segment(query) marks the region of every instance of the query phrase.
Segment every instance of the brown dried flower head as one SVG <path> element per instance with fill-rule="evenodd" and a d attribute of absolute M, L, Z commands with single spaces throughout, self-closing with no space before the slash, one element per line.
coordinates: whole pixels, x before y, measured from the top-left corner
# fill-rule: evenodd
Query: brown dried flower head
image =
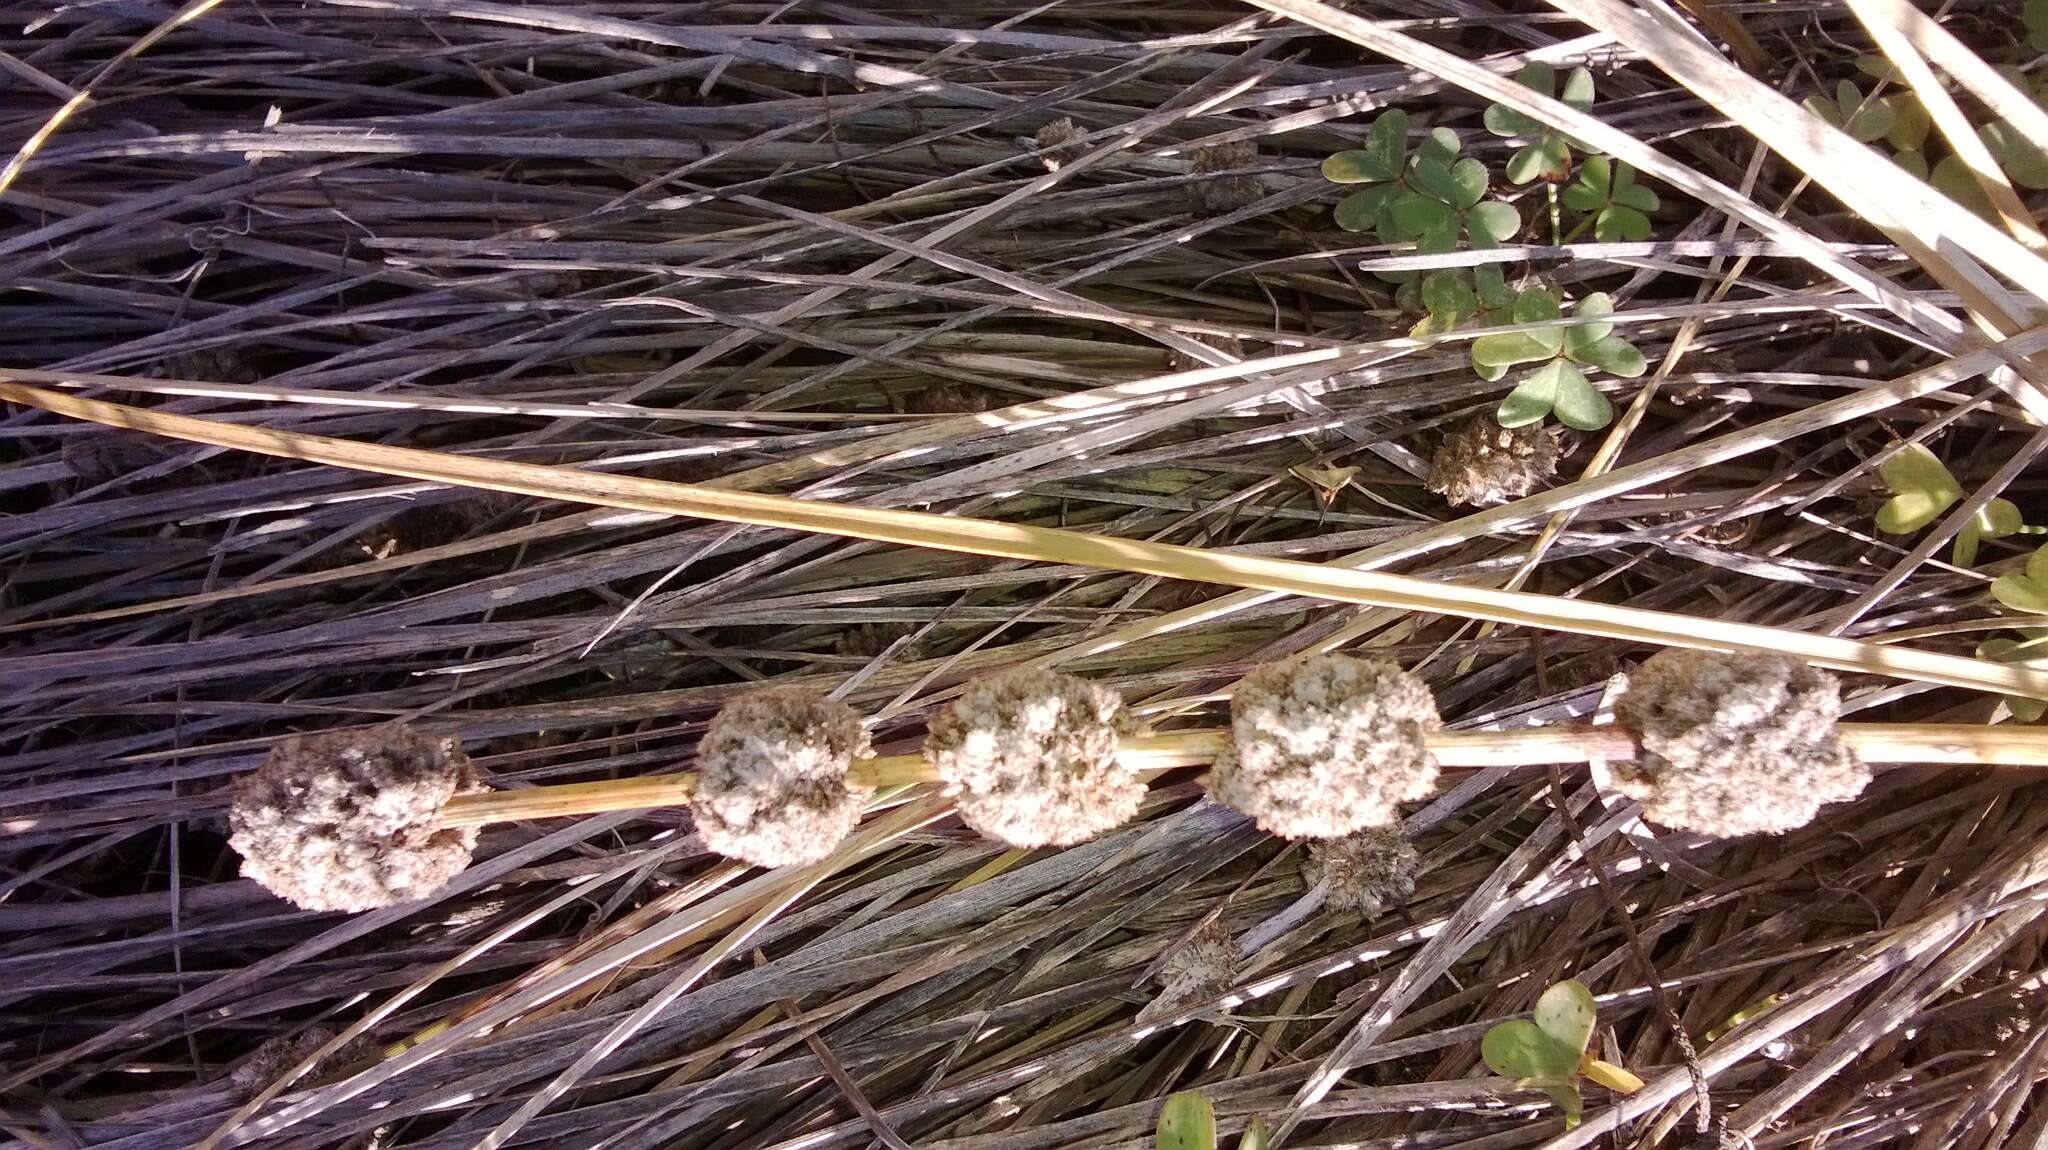
<path fill-rule="evenodd" d="M 1238 360 L 1244 359 L 1247 355 L 1241 340 L 1233 336 L 1195 333 L 1188 336 L 1194 341 L 1219 350 Z M 1168 369 L 1172 373 L 1193 371 L 1213 366 L 1180 349 L 1167 349 L 1166 356 Z"/>
<path fill-rule="evenodd" d="M 1258 163 L 1257 145 L 1247 139 L 1191 149 L 1188 164 L 1193 175 L 1206 177 L 1190 183 L 1189 192 L 1199 208 L 1210 214 L 1227 214 L 1261 199 L 1267 192 L 1259 176 L 1244 171 Z"/>
<path fill-rule="evenodd" d="M 279 741 L 261 767 L 236 781 L 230 814 L 231 844 L 243 857 L 241 873 L 306 910 L 361 911 L 418 899 L 433 893 L 467 866 L 476 842 L 476 828 L 439 828 L 439 811 L 453 795 L 479 789 L 475 770 L 454 739 L 428 735 L 402 724 L 360 731 L 295 736 Z"/>
<path fill-rule="evenodd" d="M 1367 919 L 1378 917 L 1387 907 L 1402 904 L 1413 896 L 1421 856 L 1399 827 L 1373 827 L 1339 838 L 1311 842 L 1303 867 L 1304 879 L 1312 885 L 1327 884 L 1326 904 L 1334 909 L 1355 911 Z"/>
<path fill-rule="evenodd" d="M 1232 698 L 1233 746 L 1212 766 L 1212 795 L 1247 815 L 1267 832 L 1289 838 L 1333 838 L 1397 822 L 1399 803 L 1427 797 L 1433 790 L 1438 769 L 1425 740 L 1442 726 L 1427 684 L 1389 662 L 1338 655 L 1314 655 L 1261 666 L 1239 684 Z"/>
<path fill-rule="evenodd" d="M 230 1094 L 245 1100 L 261 1092 L 335 1037 L 334 1032 L 322 1027 L 314 1026 L 294 1034 L 279 1035 L 266 1040 L 232 1069 L 226 1080 Z M 366 1058 L 375 1051 L 375 1045 L 365 1034 L 349 1042 L 314 1066 L 307 1077 L 319 1077 L 331 1067 L 339 1068 Z"/>
<path fill-rule="evenodd" d="M 1462 423 L 1445 437 L 1432 459 L 1426 483 L 1429 490 L 1444 497 L 1452 505 L 1485 505 L 1501 503 L 1528 495 L 1555 475 L 1560 454 L 1554 434 L 1541 424 L 1509 429 L 1500 427 L 1490 414 L 1481 414 Z"/>
<path fill-rule="evenodd" d="M 871 753 L 870 740 L 858 714 L 845 704 L 806 689 L 785 687 L 758 690 L 732 700 L 714 717 L 698 747 L 699 777 L 692 807 L 699 837 L 714 851 L 758 866 L 773 867 L 810 864 L 828 856 L 854 827 L 873 789 L 849 783 L 848 773 L 855 760 Z"/>
<path fill-rule="evenodd" d="M 1190 1003 L 1214 997 L 1225 992 L 1234 984 L 1238 962 L 1237 951 L 1227 929 L 1220 920 L 1207 923 L 1169 955 L 1155 977 L 1161 988 L 1153 1000 L 1140 1010 L 1136 1020 L 1143 1022 L 1177 1011 Z"/>
<path fill-rule="evenodd" d="M 1056 171 L 1085 153 L 1085 147 L 1081 142 L 1087 134 L 1068 117 L 1061 117 L 1045 124 L 1034 135 L 1033 142 L 1041 150 L 1039 158 L 1048 171 Z"/>
<path fill-rule="evenodd" d="M 924 751 L 969 827 L 990 838 L 1018 847 L 1065 846 L 1083 842 L 1127 821 L 1136 814 L 1145 794 L 1145 783 L 1118 759 L 1117 746 L 1123 727 L 1122 700 L 1113 690 L 1068 674 L 1027 666 L 974 680 L 931 720 Z"/>
<path fill-rule="evenodd" d="M 1825 803 L 1854 799 L 1870 781 L 1870 770 L 1838 739 L 1839 687 L 1835 677 L 1787 656 L 1758 653 L 1732 654 L 1669 648 L 1650 658 L 1632 675 L 1616 706 L 1620 719 L 1635 730 L 1642 750 L 1636 762 L 1613 767 L 1619 790 L 1642 804 L 1646 817 L 1661 825 L 1718 837 L 1782 833 L 1808 824 Z"/>

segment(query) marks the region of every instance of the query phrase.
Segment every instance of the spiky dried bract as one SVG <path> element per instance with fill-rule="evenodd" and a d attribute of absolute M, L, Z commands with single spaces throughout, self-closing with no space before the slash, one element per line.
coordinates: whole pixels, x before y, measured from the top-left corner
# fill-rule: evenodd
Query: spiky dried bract
<path fill-rule="evenodd" d="M 1785 832 L 1808 824 L 1823 804 L 1855 798 L 1870 781 L 1870 771 L 1838 738 L 1839 686 L 1833 676 L 1787 656 L 1755 653 L 1731 654 L 1671 649 L 1651 657 L 1631 677 L 1616 706 L 1620 719 L 1636 731 L 1641 749 L 1637 762 L 1613 766 L 1619 790 L 1641 803 L 1648 819 L 1665 826 L 1720 837 Z"/>
<path fill-rule="evenodd" d="M 961 695 L 931 719 L 924 751 L 968 825 L 983 835 L 1017 847 L 1066 846 L 1085 841 L 1125 822 L 1136 814 L 1146 792 L 1144 782 L 1117 757 L 1118 740 L 1124 726 L 1122 700 L 1115 691 L 1072 675 L 1033 667 L 1021 667 L 968 682 Z"/>
<path fill-rule="evenodd" d="M 871 753 L 869 736 L 853 708 L 805 688 L 765 688 L 734 699 L 714 717 L 698 747 L 700 779 L 691 805 L 699 837 L 715 852 L 763 867 L 806 865 L 826 858 L 853 829 L 873 789 L 851 783 L 847 774 L 856 759 Z"/>
<path fill-rule="evenodd" d="M 1314 655 L 1263 665 L 1244 678 L 1232 696 L 1233 746 L 1213 764 L 1211 790 L 1214 797 L 1252 818 L 1264 831 L 1289 838 L 1333 838 L 1396 823 L 1399 803 L 1427 797 L 1434 788 L 1438 766 L 1427 750 L 1427 737 L 1442 726 L 1427 684 L 1390 662 L 1339 655 Z"/>
<path fill-rule="evenodd" d="M 1303 866 L 1304 878 L 1312 885 L 1327 883 L 1326 905 L 1334 909 L 1355 911 L 1368 919 L 1378 916 L 1388 907 L 1406 902 L 1414 893 L 1421 856 L 1399 827 L 1375 827 L 1336 839 L 1321 840 L 1311 843 Z"/>
<path fill-rule="evenodd" d="M 438 813 L 452 796 L 479 788 L 475 769 L 454 739 L 428 735 L 401 724 L 360 731 L 294 736 L 279 742 L 261 767 L 237 780 L 230 814 L 231 844 L 243 857 L 241 873 L 303 909 L 323 911 L 362 911 L 426 897 L 467 867 L 477 839 L 476 828 L 439 828 Z"/>
<path fill-rule="evenodd" d="M 1429 490 L 1442 496 L 1453 505 L 1484 505 L 1501 503 L 1528 495 L 1556 474 L 1559 452 L 1554 434 L 1541 424 L 1504 429 L 1489 415 L 1479 415 L 1463 423 L 1448 434 L 1433 456 L 1426 484 Z"/>
<path fill-rule="evenodd" d="M 1190 194 L 1198 206 L 1209 213 L 1229 213 L 1257 201 L 1265 195 L 1265 186 L 1259 177 L 1242 171 L 1256 165 L 1258 158 L 1256 145 L 1247 139 L 1192 149 L 1188 156 L 1191 174 L 1208 177 L 1189 184 Z"/>
<path fill-rule="evenodd" d="M 1177 1011 L 1190 1003 L 1214 997 L 1228 990 L 1235 981 L 1238 955 L 1228 931 L 1220 921 L 1210 921 L 1169 955 L 1155 977 L 1161 988 L 1153 1000 L 1140 1010 L 1138 1018 L 1140 1022 Z"/>
<path fill-rule="evenodd" d="M 315 1025 L 296 1034 L 279 1035 L 265 1041 L 231 1070 L 226 1080 L 229 1091 L 238 1098 L 247 1099 L 261 1092 L 335 1037 L 334 1032 Z M 374 1045 L 365 1034 L 352 1040 L 314 1066 L 308 1076 L 318 1076 L 331 1067 L 338 1068 L 362 1059 L 374 1051 Z"/>
<path fill-rule="evenodd" d="M 1087 134 L 1068 117 L 1061 117 L 1045 124 L 1034 135 L 1033 142 L 1041 150 L 1039 158 L 1048 171 L 1055 171 L 1083 155 L 1086 149 L 1081 142 Z"/>

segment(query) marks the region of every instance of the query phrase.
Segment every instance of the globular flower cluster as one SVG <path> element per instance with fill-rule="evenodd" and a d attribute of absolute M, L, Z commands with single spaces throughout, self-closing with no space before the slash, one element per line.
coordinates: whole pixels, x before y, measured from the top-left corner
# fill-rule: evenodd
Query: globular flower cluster
<path fill-rule="evenodd" d="M 849 782 L 848 773 L 856 759 L 870 754 L 870 740 L 859 715 L 851 707 L 804 688 L 776 687 L 753 692 L 731 701 L 714 717 L 698 747 L 699 777 L 692 807 L 699 837 L 713 851 L 764 867 L 803 865 L 824 859 L 854 827 L 872 790 Z"/>
<path fill-rule="evenodd" d="M 1304 877 L 1310 885 L 1326 885 L 1325 904 L 1334 909 L 1355 911 L 1368 920 L 1378 916 L 1389 907 L 1403 904 L 1414 894 L 1421 855 L 1398 827 L 1375 827 L 1339 838 L 1319 840 L 1310 844 L 1303 867 Z"/>
<path fill-rule="evenodd" d="M 1118 742 L 1125 729 L 1122 698 L 1108 688 L 1068 674 L 1032 667 L 1022 667 L 972 681 L 930 721 L 924 752 L 968 826 L 989 837 L 1017 847 L 1064 846 L 1079 843 L 1124 823 L 1136 814 L 1147 790 L 1142 780 L 1118 758 Z"/>
<path fill-rule="evenodd" d="M 1338 655 L 1315 655 L 1261 666 L 1241 682 L 1232 696 L 1233 746 L 1213 765 L 1211 791 L 1217 799 L 1250 816 L 1262 830 L 1287 838 L 1333 838 L 1396 823 L 1399 803 L 1427 797 L 1434 788 L 1438 768 L 1427 748 L 1427 738 L 1442 726 L 1431 692 L 1421 680 L 1389 662 Z"/>
<path fill-rule="evenodd" d="M 1717 837 L 1782 833 L 1809 824 L 1825 803 L 1852 800 L 1870 783 L 1870 771 L 1838 738 L 1839 688 L 1835 677 L 1786 656 L 1748 652 L 1737 655 L 1674 649 L 1657 653 L 1632 674 L 1617 704 L 1617 716 L 1636 731 L 1642 752 L 1634 763 L 1614 765 L 1618 789 L 1641 803 L 1646 817 L 1661 825 Z"/>
<path fill-rule="evenodd" d="M 1032 139 L 1040 150 L 1039 159 L 1048 171 L 1056 171 L 1085 153 L 1084 141 L 1086 134 L 1070 117 L 1060 117 L 1041 126 Z"/>
<path fill-rule="evenodd" d="M 1265 186 L 1258 176 L 1245 171 L 1258 163 L 1257 145 L 1247 139 L 1191 149 L 1189 156 L 1190 173 L 1206 177 L 1190 184 L 1190 193 L 1198 207 L 1211 214 L 1228 214 L 1259 200 L 1265 195 Z"/>
<path fill-rule="evenodd" d="M 1541 424 L 1504 429 L 1489 415 L 1480 415 L 1460 424 L 1447 435 L 1433 456 L 1426 480 L 1426 487 L 1453 505 L 1487 505 L 1501 503 L 1530 494 L 1556 473 L 1560 452 L 1553 432 Z"/>
<path fill-rule="evenodd" d="M 439 812 L 452 796 L 479 788 L 475 769 L 455 741 L 396 724 L 367 731 L 294 736 L 279 742 L 259 769 L 237 780 L 230 812 L 231 844 L 242 856 L 242 874 L 306 910 L 361 911 L 417 899 L 433 893 L 468 865 L 478 835 L 474 828 L 439 828 Z"/>
<path fill-rule="evenodd" d="M 1228 990 L 1234 984 L 1238 963 L 1238 954 L 1228 931 L 1220 921 L 1210 921 L 1169 954 L 1155 977 L 1161 988 L 1153 1000 L 1140 1010 L 1137 1019 L 1142 1022 L 1174 1012 L 1191 1003 L 1214 997 Z"/>

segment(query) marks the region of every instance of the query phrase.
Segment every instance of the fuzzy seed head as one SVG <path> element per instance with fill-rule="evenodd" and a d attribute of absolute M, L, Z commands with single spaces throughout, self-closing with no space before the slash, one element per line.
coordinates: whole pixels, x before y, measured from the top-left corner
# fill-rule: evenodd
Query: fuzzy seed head
<path fill-rule="evenodd" d="M 480 789 L 475 770 L 454 739 L 426 735 L 402 724 L 366 731 L 294 736 L 279 742 L 259 769 L 237 780 L 230 812 L 231 844 L 243 857 L 241 873 L 303 909 L 321 911 L 361 911 L 423 898 L 467 868 L 477 838 L 476 828 L 441 828 L 436 824 L 441 809 L 452 796 Z"/>
<path fill-rule="evenodd" d="M 1147 788 L 1116 756 L 1123 723 L 1122 699 L 1113 690 L 1075 676 L 1034 667 L 1021 667 L 969 682 L 958 697 L 931 719 L 924 751 L 967 824 L 981 834 L 1016 847 L 1067 846 L 1086 841 L 1129 820 L 1137 813 Z"/>
<path fill-rule="evenodd" d="M 1501 503 L 1528 495 L 1555 475 L 1560 452 L 1554 435 L 1540 424 L 1510 429 L 1500 427 L 1490 414 L 1481 414 L 1461 424 L 1448 434 L 1434 455 L 1426 482 L 1428 490 L 1443 496 L 1452 505 L 1485 505 Z"/>
<path fill-rule="evenodd" d="M 1327 882 L 1326 904 L 1333 909 L 1355 911 L 1367 920 L 1379 916 L 1388 906 L 1400 905 L 1413 896 L 1421 856 L 1399 827 L 1374 827 L 1339 838 L 1311 842 L 1303 869 L 1304 877 L 1311 886 Z"/>
<path fill-rule="evenodd" d="M 1438 769 L 1425 740 L 1442 726 L 1429 688 L 1418 678 L 1385 661 L 1338 655 L 1314 655 L 1263 665 L 1240 682 L 1232 698 L 1233 746 L 1212 765 L 1212 796 L 1252 818 L 1266 832 L 1289 838 L 1334 838 L 1397 823 L 1399 803 L 1424 798 L 1433 791 Z"/>
<path fill-rule="evenodd" d="M 857 713 L 847 705 L 803 688 L 768 688 L 733 699 L 714 717 L 698 747 L 699 781 L 692 807 L 699 837 L 715 852 L 763 867 L 806 865 L 826 858 L 854 827 L 873 789 L 850 784 L 847 775 L 855 759 L 871 754 L 870 739 Z"/>
<path fill-rule="evenodd" d="M 1617 704 L 1618 717 L 1636 731 L 1642 750 L 1636 762 L 1613 767 L 1619 790 L 1642 803 L 1645 816 L 1661 825 L 1717 837 L 1783 833 L 1810 823 L 1824 803 L 1854 799 L 1871 780 L 1869 769 L 1838 739 L 1839 687 L 1835 677 L 1787 656 L 1755 653 L 1727 654 L 1669 648 L 1648 659 L 1631 677 Z"/>
<path fill-rule="evenodd" d="M 1080 143 L 1087 134 L 1068 117 L 1060 117 L 1042 126 L 1034 136 L 1034 143 L 1041 150 L 1039 158 L 1048 171 L 1055 171 L 1083 155 L 1087 149 Z"/>
<path fill-rule="evenodd" d="M 1267 190 L 1259 177 L 1242 171 L 1256 165 L 1258 158 L 1256 145 L 1252 141 L 1244 140 L 1193 149 L 1189 154 L 1190 172 L 1195 175 L 1213 177 L 1196 181 L 1189 185 L 1189 193 L 1201 209 L 1212 214 L 1227 214 L 1261 199 Z"/>
<path fill-rule="evenodd" d="M 1141 1009 L 1137 1020 L 1143 1022 L 1178 1010 L 1190 1003 L 1213 997 L 1227 991 L 1235 982 L 1238 951 L 1221 921 L 1210 921 L 1169 955 L 1155 977 L 1161 988 L 1154 1000 Z"/>

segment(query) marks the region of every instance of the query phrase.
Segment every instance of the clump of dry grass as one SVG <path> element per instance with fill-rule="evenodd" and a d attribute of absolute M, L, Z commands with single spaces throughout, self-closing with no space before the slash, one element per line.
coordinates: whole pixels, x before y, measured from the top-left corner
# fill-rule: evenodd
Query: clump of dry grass
<path fill-rule="evenodd" d="M 931 510 L 985 534 L 1055 527 L 1119 545 L 1085 557 L 983 556 L 475 490 L 145 437 L 10 407 L 2 470 L 0 980 L 10 1108 L 0 1147 L 479 1145 L 779 1147 L 1137 1145 L 1172 1090 L 1204 1088 L 1228 1137 L 1263 1115 L 1297 1144 L 1590 1145 L 1620 1120 L 1688 1139 L 1707 1085 L 1713 1138 L 1759 1145 L 2032 1144 L 2047 1124 L 2038 1097 L 2041 787 L 2024 770 L 1893 770 L 1807 827 L 1721 843 L 1642 824 L 1581 772 L 1447 771 L 1437 794 L 1397 809 L 1423 877 L 1375 918 L 1313 913 L 1296 855 L 1171 768 L 1130 820 L 1066 849 L 1011 850 L 976 836 L 934 786 L 880 787 L 828 873 L 754 870 L 702 849 L 677 808 L 491 823 L 469 868 L 415 903 L 344 917 L 296 909 L 236 876 L 226 789 L 287 737 L 410 723 L 428 739 L 458 733 L 493 787 L 646 779 L 695 764 L 713 715 L 760 685 L 832 693 L 870 721 L 881 754 L 907 754 L 967 682 L 1027 662 L 1115 691 L 1159 735 L 1222 726 L 1226 694 L 1258 663 L 1316 648 L 1414 667 L 1454 732 L 1547 726 L 1594 713 L 1609 677 L 1670 636 L 1635 624 L 1675 616 L 1856 651 L 1840 704 L 1853 720 L 1984 722 L 2001 704 L 1937 676 L 2013 623 L 1983 593 L 2033 540 L 1989 537 L 1974 569 L 1939 563 L 1968 503 L 1913 540 L 1873 532 L 1888 442 L 1925 442 L 1976 497 L 2004 496 L 2036 519 L 2039 390 L 1991 369 L 2038 352 L 2037 188 L 1985 191 L 2001 222 L 1954 214 L 1801 116 L 1795 97 L 1870 75 L 1859 54 L 1927 54 L 1972 122 L 2039 114 L 1991 64 L 2023 62 L 2007 7 L 1719 6 L 1706 34 L 1761 45 L 1758 90 L 1636 7 L 1581 0 L 1556 13 L 1430 18 L 1381 5 L 1259 0 L 1285 18 L 1177 1 L 1143 6 L 657 13 L 643 6 L 211 9 L 156 36 L 141 9 L 69 7 L 6 27 L 8 181 L 0 358 L 11 378 L 244 428 L 436 451 L 478 464 L 678 479 L 843 508 Z M 1504 393 L 1470 375 L 1464 337 L 1417 342 L 1380 272 L 1434 272 L 1490 255 L 1354 249 L 1316 164 L 1396 105 L 1500 166 L 1480 106 L 1503 98 L 1636 166 L 1664 199 L 1648 247 L 1547 234 L 1543 188 L 1493 188 L 1536 224 L 1503 253 L 1509 278 L 1613 295 L 1624 332 L 1661 368 L 1612 396 L 1625 416 L 1554 478 L 1465 517 L 1426 487 L 1440 432 Z M 1535 1094 L 1479 1070 L 1478 1036 L 1566 975 L 1595 988 L 1617 1057 L 1650 1083 L 1631 1100 L 1592 1095 L 1585 1127 L 1564 1135 Z M 1145 542 L 1410 575 L 1434 597 L 1373 606 L 1176 581 L 1173 567 L 1115 565 Z M 230 1094 L 224 1075 L 276 1032 L 368 1032 L 381 1051 L 257 1101 Z M 1223 1027 L 1133 993 L 1173 942 L 1244 946 L 1199 999 L 1242 993 Z M 1598 68 L 1602 101 L 1584 123 L 1508 81 L 1525 55 Z M 1500 585 L 1544 596 L 1501 600 L 1488 632 L 1442 613 Z M 1909 58 L 1877 98 L 1942 99 Z M 1089 128 L 1091 162 L 1067 134 L 1018 147 L 1065 116 Z M 1197 383 L 1152 381 L 1208 362 L 1250 357 Z"/>

